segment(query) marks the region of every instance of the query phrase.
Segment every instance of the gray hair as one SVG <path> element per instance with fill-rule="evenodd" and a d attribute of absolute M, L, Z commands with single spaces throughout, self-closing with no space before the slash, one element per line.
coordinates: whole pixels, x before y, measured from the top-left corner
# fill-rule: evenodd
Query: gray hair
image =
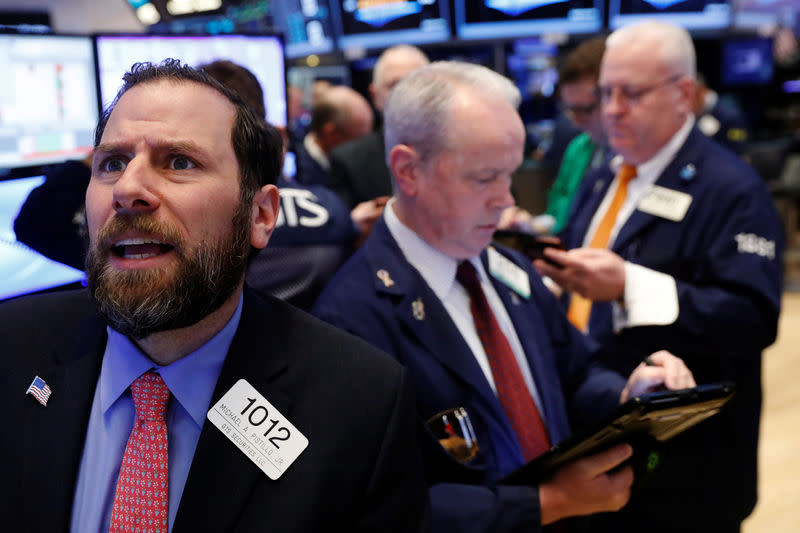
<path fill-rule="evenodd" d="M 681 27 L 658 20 L 649 19 L 642 22 L 623 27 L 615 31 L 607 38 L 606 45 L 607 49 L 617 46 L 625 46 L 634 41 L 652 43 L 653 47 L 654 60 L 663 62 L 665 66 L 670 67 L 675 74 L 680 74 L 694 79 L 696 75 L 696 56 L 693 41 L 688 31 Z"/>
<path fill-rule="evenodd" d="M 449 140 L 446 125 L 451 122 L 449 116 L 450 106 L 460 91 L 467 90 L 492 98 L 507 101 L 515 110 L 521 102 L 520 92 L 510 80 L 483 66 L 455 61 L 443 61 L 432 63 L 407 75 L 393 88 L 387 100 L 384 111 L 385 144 L 387 157 L 393 146 L 404 144 L 414 147 L 423 162 L 427 162 L 446 148 Z"/>

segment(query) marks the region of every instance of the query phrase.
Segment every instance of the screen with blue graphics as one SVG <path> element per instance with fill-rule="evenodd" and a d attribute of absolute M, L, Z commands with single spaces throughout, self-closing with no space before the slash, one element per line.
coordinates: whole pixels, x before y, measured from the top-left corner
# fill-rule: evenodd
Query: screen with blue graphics
<path fill-rule="evenodd" d="M 356 48 L 384 48 L 397 44 L 422 44 L 446 41 L 451 37 L 448 0 L 331 0 L 330 5 L 333 13 L 335 4 L 339 9 L 335 13 L 338 29 L 338 43 L 341 49 Z"/>
<path fill-rule="evenodd" d="M 456 33 L 460 39 L 497 39 L 533 36 L 549 33 L 565 33 L 574 34 L 598 32 L 602 27 L 604 0 L 455 0 L 454 17 Z"/>
<path fill-rule="evenodd" d="M 729 0 L 609 0 L 609 28 L 614 29 L 645 19 L 651 19 L 655 17 L 670 23 L 681 26 L 689 30 L 717 30 L 729 28 L 731 21 L 731 8 Z"/>

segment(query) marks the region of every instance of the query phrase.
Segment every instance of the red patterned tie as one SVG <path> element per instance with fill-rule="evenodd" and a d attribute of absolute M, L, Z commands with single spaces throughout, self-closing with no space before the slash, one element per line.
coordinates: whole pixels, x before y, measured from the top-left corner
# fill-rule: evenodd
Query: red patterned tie
<path fill-rule="evenodd" d="M 136 412 L 136 420 L 124 452 L 114 500 L 111 520 L 110 533 L 166 533 L 168 529 L 168 441 L 165 413 L 170 393 L 160 375 L 152 372 L 147 372 L 130 384 Z"/>
<path fill-rule="evenodd" d="M 487 301 L 474 267 L 469 261 L 462 261 L 458 266 L 456 278 L 470 295 L 470 306 L 477 332 L 489 361 L 499 399 L 516 435 L 525 460 L 529 461 L 549 449 L 550 443 L 542 418 L 525 383 L 514 354 Z"/>

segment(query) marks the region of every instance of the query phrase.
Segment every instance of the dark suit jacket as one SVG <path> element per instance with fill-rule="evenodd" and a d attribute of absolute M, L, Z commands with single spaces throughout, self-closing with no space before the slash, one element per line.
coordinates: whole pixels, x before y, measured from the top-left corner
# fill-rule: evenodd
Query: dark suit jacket
<path fill-rule="evenodd" d="M 415 436 L 413 400 L 404 369 L 368 345 L 324 324 L 276 299 L 265 300 L 247 291 L 241 320 L 212 397 L 213 404 L 240 378 L 246 378 L 310 440 L 307 448 L 278 480 L 272 481 L 212 424 L 204 423 L 172 532 L 339 531 L 422 531 L 428 503 Z M 4 458 L 0 472 L 0 531 L 67 531 L 86 427 L 106 339 L 104 323 L 97 319 L 84 290 L 15 300 L 0 307 L 0 334 L 4 347 L 0 367 L 0 398 L 7 411 L 7 428 L 0 437 L 0 452 Z M 24 394 L 34 375 L 42 377 L 54 391 L 46 408 Z"/>
<path fill-rule="evenodd" d="M 351 209 L 361 202 L 367 201 L 377 197 L 391 195 L 393 190 L 391 174 L 386 162 L 386 154 L 384 144 L 384 138 L 382 132 L 374 132 L 366 136 L 338 146 L 331 151 L 330 158 L 331 165 L 328 187 L 341 197 L 345 203 Z"/>
<path fill-rule="evenodd" d="M 323 168 L 318 161 L 313 158 L 305 147 L 302 142 L 296 145 L 294 149 L 295 153 L 295 157 L 296 171 L 294 179 L 299 183 L 309 186 L 314 185 L 325 185 L 329 178 L 329 172 Z"/>
<path fill-rule="evenodd" d="M 496 486 L 498 479 L 524 463 L 519 446 L 501 405 L 482 372 L 474 356 L 441 302 L 421 276 L 406 260 L 381 217 L 362 247 L 334 278 L 318 300 L 313 312 L 322 318 L 359 336 L 393 356 L 409 370 L 415 388 L 420 417 L 425 420 L 441 410 L 461 406 L 467 409 L 475 429 L 480 451 L 469 465 L 480 473 L 478 485 L 443 484 L 432 487 L 432 497 L 435 531 L 534 531 L 539 525 L 538 489 L 528 487 Z M 525 259 L 502 248 L 503 253 L 525 270 L 530 278 L 532 294 L 529 299 L 522 298 L 505 285 L 493 278 L 494 285 L 511 317 L 522 344 L 543 405 L 543 413 L 551 442 L 558 443 L 569 435 L 571 422 L 597 420 L 617 404 L 624 381 L 619 375 L 592 364 L 590 351 L 582 336 L 568 324 L 558 304 Z M 387 287 L 375 273 L 385 269 L 394 283 Z M 414 317 L 414 308 L 423 310 L 423 318 Z"/>
<path fill-rule="evenodd" d="M 724 523 L 739 522 L 750 513 L 756 501 L 756 460 L 761 397 L 761 351 L 775 340 L 780 306 L 782 278 L 783 229 L 772 200 L 762 180 L 735 155 L 708 138 L 695 128 L 655 184 L 691 195 L 693 200 L 683 220 L 675 222 L 636 210 L 621 229 L 612 249 L 626 260 L 675 277 L 680 311 L 677 320 L 671 325 L 628 328 L 617 334 L 612 331 L 611 304 L 594 304 L 590 320 L 589 334 L 606 347 L 606 364 L 625 374 L 654 350 L 666 349 L 683 358 L 699 383 L 732 380 L 738 385 L 738 393 L 722 413 L 670 442 L 670 451 L 681 458 L 673 462 L 662 486 L 654 486 L 638 527 L 646 525 L 648 531 L 690 530 L 709 531 L 703 524 L 716 524 L 721 532 Z M 567 247 L 580 247 L 588 227 L 613 178 L 608 169 L 587 177 L 574 204 L 570 222 L 563 235 Z M 707 480 L 702 484 L 688 481 L 693 478 Z M 637 509 L 636 502 L 627 508 L 630 513 Z M 684 519 L 689 515 L 699 517 L 691 522 Z M 660 516 L 655 525 L 651 516 Z"/>

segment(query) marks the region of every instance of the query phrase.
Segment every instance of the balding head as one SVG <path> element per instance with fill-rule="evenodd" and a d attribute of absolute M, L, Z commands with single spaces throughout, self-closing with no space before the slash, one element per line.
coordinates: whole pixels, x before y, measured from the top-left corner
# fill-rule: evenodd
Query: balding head
<path fill-rule="evenodd" d="M 672 139 L 685 123 L 692 110 L 696 72 L 694 48 L 691 38 L 684 28 L 661 22 L 647 21 L 617 30 L 609 36 L 602 62 L 599 85 L 602 102 L 603 122 L 609 145 L 629 163 L 637 165 L 647 162 Z"/>
<path fill-rule="evenodd" d="M 346 86 L 333 86 L 327 90 L 313 106 L 310 130 L 315 135 L 317 143 L 327 153 L 338 145 L 363 136 L 367 134 L 372 130 L 373 122 L 373 112 L 366 99 L 356 91 Z"/>
<path fill-rule="evenodd" d="M 409 45 L 398 45 L 385 50 L 378 59 L 373 70 L 373 78 L 370 91 L 374 106 L 378 111 L 383 111 L 385 101 L 388 94 L 397 82 L 411 72 L 428 64 L 429 60 L 421 50 Z"/>

